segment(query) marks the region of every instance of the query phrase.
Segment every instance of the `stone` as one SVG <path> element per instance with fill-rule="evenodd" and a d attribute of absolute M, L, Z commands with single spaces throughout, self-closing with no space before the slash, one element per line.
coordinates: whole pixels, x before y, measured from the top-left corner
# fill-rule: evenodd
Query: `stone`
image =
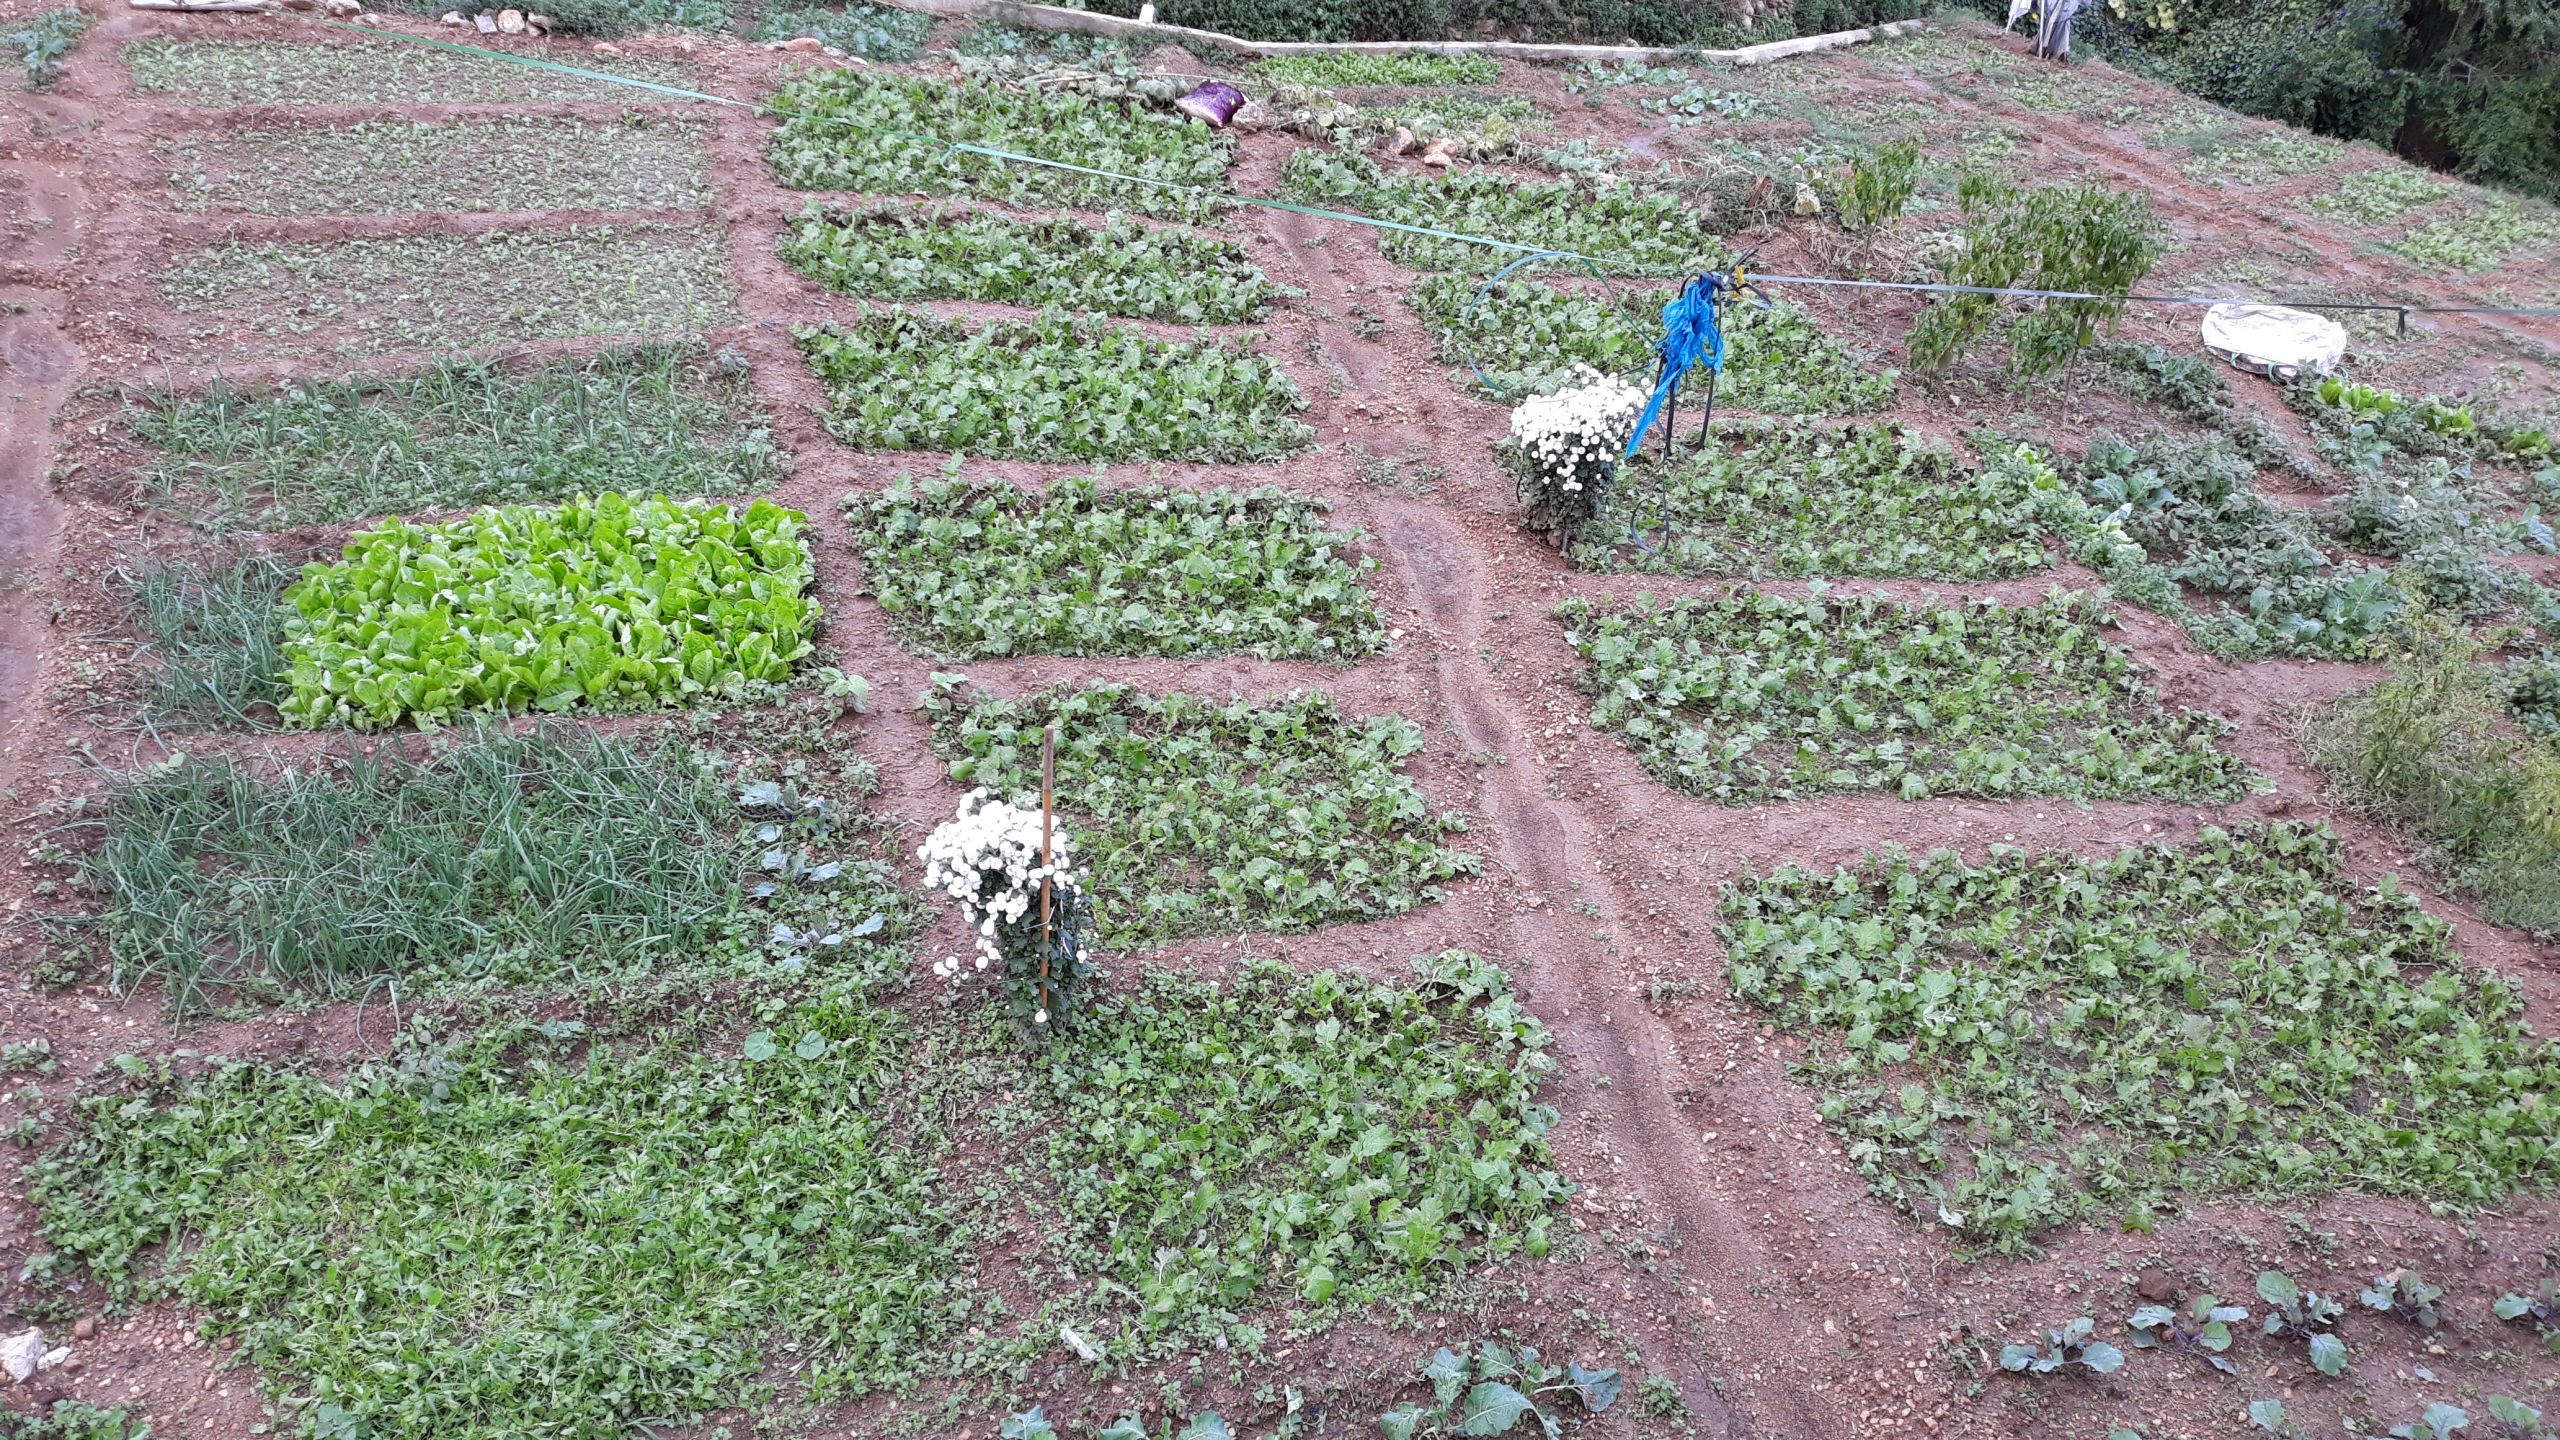
<path fill-rule="evenodd" d="M 83 1317 L 74 1324 L 74 1338 L 85 1341 L 95 1337 L 98 1327 L 98 1320 L 94 1317 Z"/>
<path fill-rule="evenodd" d="M 594 53 L 608 55 L 619 55 L 623 53 L 619 47 L 610 42 L 599 42 L 594 47 Z"/>
<path fill-rule="evenodd" d="M 347 19 L 363 12 L 359 0 L 324 0 L 324 6 L 327 14 L 334 18 Z"/>
<path fill-rule="evenodd" d="M 493 35 L 499 32 L 495 18 L 488 12 L 482 11 L 474 16 L 473 23 L 478 33 L 484 35 Z"/>
<path fill-rule="evenodd" d="M 526 33 L 527 26 L 522 12 L 514 9 L 504 9 L 498 12 L 496 23 L 500 33 L 508 35 L 518 35 Z"/>
<path fill-rule="evenodd" d="M 801 36 L 777 42 L 776 49 L 793 52 L 813 52 L 822 49 L 824 43 L 813 36 Z"/>
<path fill-rule="evenodd" d="M 529 32 L 538 36 L 547 36 L 552 32 L 555 23 L 551 17 L 537 13 L 529 13 L 524 17 Z"/>
<path fill-rule="evenodd" d="M 1392 157 L 1400 157 L 1411 153 L 1417 144 L 1417 140 L 1411 129 L 1399 125 L 1394 131 L 1387 144 L 1386 153 Z"/>
<path fill-rule="evenodd" d="M 471 21 L 456 11 L 447 11 L 440 18 L 440 23 L 448 27 L 461 28 L 470 27 Z"/>
<path fill-rule="evenodd" d="M 36 1374 L 47 1348 L 40 1328 L 0 1339 L 0 1373 L 5 1373 L 13 1383 L 23 1383 Z"/>
<path fill-rule="evenodd" d="M 1422 153 L 1421 160 L 1425 166 L 1437 169 L 1447 169 L 1456 162 L 1456 149 L 1454 141 L 1444 138 L 1432 142 Z"/>
<path fill-rule="evenodd" d="M 2174 1301 L 2178 1295 L 2178 1287 L 2174 1278 L 2163 1269 L 2149 1268 L 2137 1273 L 2136 1294 L 2145 1301 L 2165 1304 Z"/>
<path fill-rule="evenodd" d="M 49 1370 L 63 1365 L 72 1359 L 73 1351 L 70 1346 L 64 1345 L 48 1350 L 39 1358 L 38 1365 L 39 1370 Z"/>

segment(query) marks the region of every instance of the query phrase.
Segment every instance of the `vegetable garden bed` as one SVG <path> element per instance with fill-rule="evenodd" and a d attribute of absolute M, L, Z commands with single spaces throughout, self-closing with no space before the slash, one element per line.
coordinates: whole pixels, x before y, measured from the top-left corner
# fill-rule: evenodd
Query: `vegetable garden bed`
<path fill-rule="evenodd" d="M 1306 403 L 1277 363 L 1217 340 L 1160 341 L 1136 329 L 1050 314 L 1035 321 L 999 321 L 970 326 L 901 310 L 870 312 L 849 325 L 828 324 L 796 331 L 795 340 L 829 391 L 825 426 L 845 444 L 866 448 L 953 450 L 982 456 L 1061 460 L 1176 459 L 1238 461 L 1277 459 L 1305 447 L 1313 432 L 1292 415 Z"/>
<path fill-rule="evenodd" d="M 848 497 L 844 508 L 871 592 L 907 645 L 944 661 L 1012 654 L 1199 656 L 1242 651 L 1270 658 L 1316 658 L 1348 663 L 1385 648 L 1387 627 L 1359 584 L 1377 562 L 1342 552 L 1364 536 L 1325 528 L 1322 504 L 1275 490 L 1197 492 L 1156 487 L 1105 490 L 1093 480 L 1065 479 L 1042 492 L 948 479 L 916 487 L 903 482 L 881 495 Z"/>
<path fill-rule="evenodd" d="M 442 352 L 584 336 L 663 336 L 694 332 L 736 318 L 723 227 L 637 224 L 366 238 L 329 242 L 225 240 L 187 257 L 160 275 L 160 287 L 172 308 L 280 353 L 306 351 L 326 339 L 338 354 L 356 356 L 405 351 Z"/>
<path fill-rule="evenodd" d="M 440 985 L 631 981 L 675 966 L 694 973 L 797 972 L 813 957 L 831 972 L 875 973 L 904 963 L 903 941 L 920 919 L 889 866 L 868 859 L 867 822 L 852 805 L 874 788 L 868 763 L 856 760 L 828 781 L 802 761 L 786 789 L 773 765 L 730 760 L 679 740 L 632 740 L 551 725 L 520 735 L 475 733 L 415 761 L 396 748 L 334 757 L 309 770 L 189 758 L 122 780 L 110 798 L 90 876 L 111 900 L 100 926 L 120 984 L 156 981 L 184 1012 L 298 998 L 361 996 L 386 977 L 411 998 Z M 816 941 L 778 944 L 775 925 Z"/>
<path fill-rule="evenodd" d="M 1196 190 L 1223 191 L 1235 148 L 1233 136 L 1173 115 L 1139 111 L 1069 90 L 1025 90 L 967 86 L 946 79 L 826 69 L 796 78 L 778 88 L 769 102 L 782 121 L 769 140 L 770 157 L 780 182 L 793 188 L 854 190 L 879 194 L 960 194 L 1025 203 L 1124 208 L 1200 218 L 1215 206 Z M 953 144 L 971 144 L 1127 175 L 1152 183 L 1134 183 L 952 152 Z"/>
<path fill-rule="evenodd" d="M 1883 597 L 1818 595 L 1797 601 L 1743 589 L 1721 596 L 1605 610 L 1577 597 L 1558 608 L 1570 643 L 1590 664 L 1584 686 L 1596 695 L 1591 723 L 1620 733 L 1648 770 L 1677 788 L 1729 803 L 1877 790 L 1916 800 L 1934 794 L 2002 796 L 2233 798 L 2247 791 L 2252 773 L 2215 744 L 2230 726 L 2201 712 L 2163 710 L 2124 652 L 2102 638 L 2102 604 L 2087 592 L 2060 592 L 2037 606 L 1899 604 Z"/>
<path fill-rule="evenodd" d="M 1961 582 L 2009 578 L 2048 568 L 2028 476 L 2016 467 L 1969 468 L 1945 449 L 1927 445 L 1890 426 L 1724 428 L 1705 451 L 1665 467 L 1652 463 L 1620 467 L 1601 521 L 1578 532 L 1576 562 L 1593 569 L 1680 575 L 1905 576 Z"/>
<path fill-rule="evenodd" d="M 1304 204 L 1345 207 L 1378 219 L 1593 255 L 1620 273 L 1685 276 L 1713 267 L 1720 246 L 1701 227 L 1695 212 L 1674 195 L 1627 185 L 1604 188 L 1582 180 L 1524 181 L 1481 169 L 1424 178 L 1390 174 L 1362 154 L 1304 148 L 1292 153 L 1282 167 L 1282 196 Z M 1381 231 L 1378 242 L 1386 257 L 1413 268 L 1486 275 L 1519 256 L 1473 242 Z"/>
<path fill-rule="evenodd" d="M 1118 948 L 1159 944 L 1185 935 L 1246 929 L 1280 931 L 1400 914 L 1439 898 L 1439 882 L 1476 871 L 1476 859 L 1437 843 L 1464 826 L 1461 816 L 1429 813 L 1423 793 L 1397 767 L 1423 745 L 1419 727 L 1397 715 L 1348 720 L 1318 691 L 1267 704 L 1144 693 L 1127 686 L 1103 685 L 1083 690 L 1061 689 L 1010 701 L 942 687 L 927 699 L 936 744 L 956 781 L 1010 797 L 1038 793 L 1042 727 L 1057 726 L 1057 793 L 1097 892 L 1110 898 L 1099 914 L 1103 941 Z"/>
<path fill-rule="evenodd" d="M 1550 1040 L 1496 966 L 1455 950 L 1418 962 L 1414 986 L 1255 965 L 1229 987 L 1160 974 L 1092 1011 L 1076 1060 L 1012 1056 L 956 1015 L 909 1016 L 843 986 L 772 1008 L 743 1042 L 706 1030 L 707 1011 L 638 1037 L 593 1037 L 577 1022 L 520 1023 L 362 1065 L 338 1082 L 292 1067 L 233 1062 L 191 1079 L 137 1060 L 116 1088 L 84 1103 L 76 1138 L 36 1172 L 35 1196 L 59 1252 L 120 1298 L 169 1284 L 260 1364 L 271 1396 L 325 1391 L 318 1422 L 390 1440 L 543 1433 L 592 1440 L 759 1399 L 767 1378 L 813 1404 L 1018 1364 L 1011 1324 L 981 1289 L 978 1261 L 1026 1218 L 1068 1280 L 1038 1312 L 1050 1336 L 1062 1318 L 1138 1361 L 1154 1336 L 1234 1323 L 1240 1311 L 1281 1302 L 1311 1320 L 1363 1302 L 1418 1300 L 1433 1281 L 1515 1255 L 1543 1256 L 1565 1191 L 1545 1137 L 1557 1114 L 1535 1100 Z M 943 1168 L 963 1152 L 998 1156 L 1022 1188 L 1002 1197 L 944 1181 Z"/>
<path fill-rule="evenodd" d="M 812 574 L 802 515 L 757 499 L 741 513 L 726 505 L 608 493 L 550 509 L 505 506 L 441 525 L 391 520 L 352 537 L 340 562 L 309 567 L 287 592 L 284 655 L 291 671 L 282 713 L 292 724 L 376 727 L 412 720 L 425 725 L 474 710 L 562 709 L 582 704 L 621 709 L 746 694 L 750 686 L 782 682 L 809 651 L 821 607 L 804 595 Z"/>
<path fill-rule="evenodd" d="M 387 42 L 310 43 L 161 39 L 134 42 L 119 52 L 136 90 L 158 102 L 196 106 L 460 104 L 483 103 L 633 102 L 627 87 L 531 67 L 499 65 L 412 45 Z M 664 62 L 582 55 L 582 66 L 664 84 L 685 85 L 692 77 L 685 68 Z"/>
<path fill-rule="evenodd" d="M 712 200 L 703 122 L 631 112 L 620 121 L 544 118 L 419 122 L 369 121 L 344 125 L 192 132 L 159 142 L 177 204 L 185 210 L 278 216 L 353 215 L 408 211 L 627 210 L 703 208 Z"/>
<path fill-rule="evenodd" d="M 2560 1091 L 2560 1051 L 2533 1037 L 2515 984 L 2463 962 L 2446 927 L 2391 880 L 2366 888 L 2348 876 L 2340 843 L 2325 828 L 2282 823 L 2203 830 L 2191 846 L 2152 845 L 2096 860 L 1996 846 L 1981 865 L 1942 850 L 1920 859 L 1889 850 L 1854 870 L 1782 869 L 1731 888 L 1723 905 L 1735 993 L 1814 1041 L 1797 1078 L 1824 1091 L 1818 1108 L 1880 1196 L 1980 1248 L 2023 1253 L 2042 1232 L 2084 1217 L 2147 1230 L 2184 1197 L 2236 1192 L 2305 1195 L 2340 1189 L 2469 1203 L 2560 1181 L 2560 1110 L 2534 1099 Z"/>
<path fill-rule="evenodd" d="M 741 367 L 725 366 L 698 344 L 611 349 L 587 360 L 559 360 L 521 366 L 451 361 L 414 372 L 243 391 L 220 385 L 197 395 L 152 395 L 129 403 L 123 419 L 136 438 L 157 450 L 138 483 L 154 500 L 220 527 L 241 522 L 261 529 L 508 502 L 561 500 L 580 493 L 644 488 L 706 498 L 761 489 L 782 477 L 785 468 Z"/>
<path fill-rule="evenodd" d="M 1460 275 L 1433 275 L 1417 281 L 1406 302 L 1434 336 L 1440 360 L 1469 367 L 1461 379 L 1487 398 L 1547 392 L 1566 380 L 1577 363 L 1608 374 L 1652 374 L 1668 290 L 1627 288 L 1614 305 L 1606 296 L 1575 293 L 1535 281 L 1514 280 L 1486 289 L 1478 280 Z M 1784 415 L 1859 415 L 1882 409 L 1894 401 L 1899 371 L 1878 368 L 1825 336 L 1801 310 L 1729 305 L 1721 314 L 1727 356 L 1715 390 L 1717 407 Z M 1684 398 L 1697 402 L 1707 377 L 1695 368 L 1684 380 Z M 1498 388 L 1486 392 L 1475 371 Z"/>
<path fill-rule="evenodd" d="M 827 211 L 813 207 L 794 220 L 780 247 L 784 259 L 806 276 L 842 293 L 883 300 L 975 300 L 1191 324 L 1241 324 L 1260 319 L 1279 291 L 1247 260 L 1243 247 L 1231 241 L 1145 225 L 1115 213 L 1097 226 L 1081 218 L 1055 217 L 1026 221 L 991 213 L 927 212 L 900 207 Z"/>

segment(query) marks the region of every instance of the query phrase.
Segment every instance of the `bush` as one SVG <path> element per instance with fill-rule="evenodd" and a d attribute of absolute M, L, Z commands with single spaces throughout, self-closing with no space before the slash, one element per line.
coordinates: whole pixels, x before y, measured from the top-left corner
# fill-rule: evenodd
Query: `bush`
<path fill-rule="evenodd" d="M 828 391 L 827 430 L 849 446 L 884 449 L 936 449 L 988 456 L 1057 460 L 1187 459 L 1225 462 L 1276 459 L 1304 448 L 1313 432 L 1292 414 L 1306 405 L 1282 367 L 1243 348 L 1214 340 L 1160 341 L 1135 328 L 1048 314 L 1035 321 L 949 322 L 907 311 L 886 310 L 795 332 L 795 341 Z"/>
<path fill-rule="evenodd" d="M 581 704 L 627 709 L 745 692 L 750 684 L 783 682 L 809 650 L 821 607 L 804 595 L 813 573 L 800 514 L 757 499 L 741 513 L 725 505 L 608 493 L 549 509 L 505 506 L 441 525 L 392 520 L 354 535 L 336 564 L 312 565 L 286 593 L 285 653 L 291 690 L 279 707 L 289 723 L 373 728 L 411 719 L 427 725 L 471 710 L 558 710 Z"/>
<path fill-rule="evenodd" d="M 1949 284 L 2078 292 L 2120 297 L 2132 291 L 2163 252 L 2167 236 L 2142 197 L 2095 184 L 2020 189 L 1987 174 L 1968 174 L 1960 188 L 1968 244 L 1947 272 Z M 2008 325 L 2016 369 L 2034 375 L 2057 369 L 2094 341 L 2099 328 L 2122 314 L 2123 299 L 2039 301 Z M 1976 346 L 2013 303 L 2001 297 L 1968 294 L 1939 298 L 1915 323 L 1909 341 L 1915 366 L 1941 371 Z"/>
<path fill-rule="evenodd" d="M 1921 148 L 1917 140 L 1886 143 L 1859 155 L 1852 163 L 1849 178 L 1838 199 L 1835 211 L 1842 226 L 1852 230 L 1873 229 L 1889 223 L 1900 216 L 1915 191 Z"/>
<path fill-rule="evenodd" d="M 2478 645 L 2460 625 L 2430 612 L 2414 619 L 2408 646 L 2395 657 L 2388 679 L 2317 718 L 2311 730 L 2313 757 L 2354 796 L 2410 828 L 2433 848 L 2433 860 L 2490 920 L 2547 934 L 2560 930 L 2560 751 L 2505 727 L 2497 677 L 2480 663 Z"/>

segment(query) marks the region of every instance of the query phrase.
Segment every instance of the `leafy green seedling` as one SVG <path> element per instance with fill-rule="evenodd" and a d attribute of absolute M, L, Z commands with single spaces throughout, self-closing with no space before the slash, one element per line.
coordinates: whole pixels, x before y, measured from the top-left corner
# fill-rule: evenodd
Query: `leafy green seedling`
<path fill-rule="evenodd" d="M 2125 1355 L 2113 1345 L 2093 1339 L 2094 1319 L 2084 1316 L 2043 1332 L 2039 1344 L 2009 1344 L 2002 1349 L 2000 1363 L 2007 1371 L 2043 1375 L 2059 1371 L 2070 1365 L 2080 1365 L 2095 1375 L 2111 1373 L 2123 1366 Z"/>
<path fill-rule="evenodd" d="M 2144 1305 L 2133 1312 L 2128 1321 L 2134 1348 L 2171 1350 L 2177 1353 L 2197 1355 L 2224 1373 L 2237 1373 L 2234 1365 L 2225 1356 L 2233 1341 L 2231 1325 L 2248 1321 L 2249 1315 L 2245 1307 L 2225 1305 L 2211 1293 L 2195 1296 L 2183 1314 L 2167 1305 Z"/>
<path fill-rule="evenodd" d="M 999 1440 L 1060 1440 L 1058 1431 L 1046 1417 L 1042 1406 L 1034 1405 L 1030 1410 L 1006 1417 L 999 1425 Z M 1202 1411 L 1194 1415 L 1177 1431 L 1172 1432 L 1172 1440 L 1238 1440 L 1228 1422 L 1216 1411 Z M 1095 1440 L 1149 1440 L 1149 1434 L 1142 1422 L 1133 1416 L 1126 1416 L 1094 1432 Z M 1292 1423 L 1285 1423 L 1274 1437 L 1293 1433 Z M 1292 1390 L 1291 1422 L 1297 1417 L 1295 1386 Z"/>
<path fill-rule="evenodd" d="M 2486 1404 L 2493 1428 L 2491 1432 L 2502 1440 L 2540 1440 L 2551 1433 L 2543 1428 L 2541 1410 L 2511 1397 L 2496 1394 L 2487 1398 Z"/>
<path fill-rule="evenodd" d="M 2444 1287 L 2427 1283 L 2416 1270 L 2404 1268 L 2376 1277 L 2371 1286 L 2360 1293 L 2359 1300 L 2368 1308 L 2390 1314 L 2431 1331 L 2437 1329 L 2442 1321 L 2435 1305 L 2444 1295 Z"/>
<path fill-rule="evenodd" d="M 2500 1296 L 2493 1307 L 2498 1318 L 2507 1322 L 2528 1321 L 2536 1326 L 2547 1348 L 2560 1353 L 2560 1279 L 2544 1278 L 2530 1293 L 2511 1293 Z"/>
<path fill-rule="evenodd" d="M 1616 1368 L 1587 1369 L 1577 1363 L 1558 1368 L 1544 1360 L 1536 1348 L 1524 1346 L 1515 1352 L 1488 1339 L 1470 1357 L 1443 1347 L 1424 1365 L 1421 1376 L 1433 1386 L 1432 1404 L 1407 1403 L 1379 1416 L 1385 1440 L 1414 1440 L 1418 1436 L 1498 1436 L 1511 1433 L 1524 1420 L 1534 1417 L 1550 1439 L 1562 1433 L 1562 1417 L 1555 1407 L 1569 1397 L 1587 1414 L 1603 1413 L 1618 1400 L 1623 1382 Z"/>
<path fill-rule="evenodd" d="M 2313 1291 L 2304 1291 L 2292 1278 L 2280 1271 L 2262 1271 L 2257 1280 L 2257 1291 L 2270 1308 L 2264 1319 L 2263 1332 L 2271 1336 L 2297 1334 L 2306 1337 L 2310 1361 L 2319 1372 L 2333 1378 L 2344 1373 L 2349 1363 L 2345 1343 L 2331 1332 L 2345 1311 L 2342 1303 Z"/>
<path fill-rule="evenodd" d="M 2442 1402 L 2428 1404 L 2419 1420 L 2393 1426 L 2387 1433 L 2387 1440 L 2446 1440 L 2456 1432 L 2469 1428 L 2471 1419 L 2468 1412 L 2457 1406 Z M 2373 1440 L 2386 1440 L 2386 1437 L 2373 1437 Z"/>

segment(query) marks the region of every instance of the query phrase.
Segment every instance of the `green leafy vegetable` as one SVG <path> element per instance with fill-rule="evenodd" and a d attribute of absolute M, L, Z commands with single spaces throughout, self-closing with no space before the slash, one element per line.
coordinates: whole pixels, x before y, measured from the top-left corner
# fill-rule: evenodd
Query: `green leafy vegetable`
<path fill-rule="evenodd" d="M 1376 560 L 1344 553 L 1361 535 L 1325 529 L 1321 503 L 1269 489 L 1247 493 L 1144 487 L 1106 490 L 1092 479 L 1066 479 L 1036 493 L 995 482 L 936 481 L 917 488 L 903 479 L 883 494 L 847 497 L 844 510 L 873 595 L 907 644 L 944 660 L 1027 653 L 1195 656 L 1241 651 L 1272 658 L 1319 658 L 1348 663 L 1385 648 L 1386 626 L 1359 583 Z"/>
<path fill-rule="evenodd" d="M 781 244 L 782 257 L 803 274 L 843 293 L 884 300 L 977 300 L 1193 324 L 1244 324 L 1260 319 L 1277 291 L 1233 241 L 1144 225 L 1122 214 L 1107 215 L 1099 227 L 1075 216 L 1019 220 L 1002 215 L 887 207 L 859 210 L 822 210 L 813 205 L 793 221 Z"/>
<path fill-rule="evenodd" d="M 1713 267 L 1717 247 L 1689 206 L 1673 194 L 1624 185 L 1604 187 L 1582 180 L 1520 181 L 1491 171 L 1471 170 L 1425 179 L 1386 174 L 1374 161 L 1356 153 L 1310 148 L 1293 152 L 1282 167 L 1281 194 L 1300 203 L 1344 207 L 1397 223 L 1591 255 L 1621 273 L 1674 276 Z M 1412 268 L 1487 274 L 1518 255 L 1476 243 L 1383 231 L 1379 243 L 1387 257 Z"/>
<path fill-rule="evenodd" d="M 580 704 L 633 709 L 695 697 L 738 696 L 752 683 L 781 683 L 809 650 L 820 608 L 804 594 L 812 574 L 802 515 L 759 499 L 739 513 L 727 505 L 606 493 L 553 508 L 503 507 L 440 525 L 391 520 L 351 538 L 339 563 L 312 565 L 285 594 L 290 692 L 279 706 L 288 721 L 309 727 L 340 722 L 368 729 L 410 719 L 429 724 L 471 710 L 563 709 Z"/>

